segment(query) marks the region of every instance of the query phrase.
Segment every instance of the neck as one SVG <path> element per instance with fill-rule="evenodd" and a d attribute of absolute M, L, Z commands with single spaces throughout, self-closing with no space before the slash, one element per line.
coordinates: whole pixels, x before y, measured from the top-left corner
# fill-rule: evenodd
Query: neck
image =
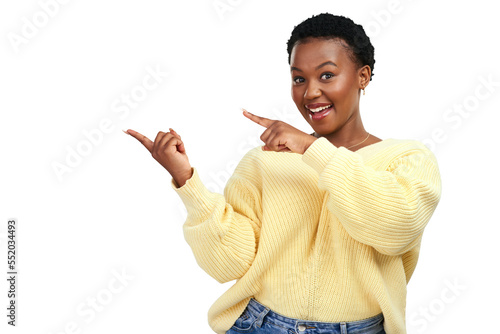
<path fill-rule="evenodd" d="M 330 141 L 334 145 L 338 147 L 342 146 L 348 148 L 352 146 L 353 149 L 357 149 L 363 146 L 361 145 L 357 145 L 366 139 L 369 133 L 365 130 L 360 117 L 354 117 L 349 120 L 340 128 L 331 133 L 321 134 L 314 132 L 314 137 L 324 137 Z M 363 144 L 367 142 L 365 141 Z"/>

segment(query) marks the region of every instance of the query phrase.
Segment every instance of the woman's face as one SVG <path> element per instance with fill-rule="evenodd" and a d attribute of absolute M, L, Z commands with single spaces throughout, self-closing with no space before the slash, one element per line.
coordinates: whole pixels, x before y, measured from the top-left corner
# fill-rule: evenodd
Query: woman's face
<path fill-rule="evenodd" d="M 362 75 L 362 70 L 350 59 L 346 49 L 340 43 L 340 39 L 328 40 L 314 38 L 296 45 L 292 49 L 290 61 L 292 82 L 292 98 L 301 113 L 317 134 L 324 135 L 339 131 L 345 124 L 350 124 L 353 131 L 355 131 L 357 119 L 359 115 L 359 103 L 360 89 L 367 85 L 366 73 Z M 323 106 L 332 106 L 314 116 L 310 110 Z"/>

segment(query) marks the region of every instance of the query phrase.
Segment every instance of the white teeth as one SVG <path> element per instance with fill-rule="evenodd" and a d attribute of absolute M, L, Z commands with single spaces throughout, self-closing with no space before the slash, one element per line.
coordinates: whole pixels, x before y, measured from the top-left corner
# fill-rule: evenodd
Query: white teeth
<path fill-rule="evenodd" d="M 321 107 L 314 109 L 309 109 L 310 111 L 315 113 L 331 107 L 333 105 L 329 105 L 327 106 Z"/>

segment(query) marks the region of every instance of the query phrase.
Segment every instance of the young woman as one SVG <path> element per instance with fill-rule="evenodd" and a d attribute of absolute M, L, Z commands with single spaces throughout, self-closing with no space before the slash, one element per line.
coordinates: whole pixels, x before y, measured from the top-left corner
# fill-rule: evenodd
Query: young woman
<path fill-rule="evenodd" d="M 237 280 L 209 309 L 208 318 L 211 328 L 218 334 L 253 333 L 378 333 L 405 334 L 406 286 L 416 266 L 423 232 L 439 201 L 441 194 L 441 179 L 436 158 L 426 146 L 417 140 L 391 139 L 383 140 L 363 129 L 358 100 L 373 77 L 374 49 L 363 28 L 347 18 L 324 13 L 310 18 L 295 27 L 288 42 L 293 99 L 299 111 L 314 130 L 314 134 L 307 134 L 281 121 L 260 117 L 244 111 L 244 115 L 265 128 L 261 137 L 265 145 L 248 150 L 224 188 L 224 195 L 210 192 L 201 181 L 196 168 L 190 166 L 181 137 L 175 131 L 159 132 L 154 142 L 132 129 L 126 132 L 140 141 L 171 174 L 171 184 L 187 208 L 188 216 L 183 226 L 185 239 L 191 247 L 199 265 L 220 283 Z"/>

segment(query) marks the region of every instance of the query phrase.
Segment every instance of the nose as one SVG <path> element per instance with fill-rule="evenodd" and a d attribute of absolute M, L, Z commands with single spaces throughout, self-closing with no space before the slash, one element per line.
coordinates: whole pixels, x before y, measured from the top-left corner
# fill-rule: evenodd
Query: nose
<path fill-rule="evenodd" d="M 310 81 L 308 84 L 304 93 L 304 99 L 308 100 L 312 100 L 320 96 L 321 96 L 322 93 L 318 83 L 314 82 L 315 81 Z"/>

